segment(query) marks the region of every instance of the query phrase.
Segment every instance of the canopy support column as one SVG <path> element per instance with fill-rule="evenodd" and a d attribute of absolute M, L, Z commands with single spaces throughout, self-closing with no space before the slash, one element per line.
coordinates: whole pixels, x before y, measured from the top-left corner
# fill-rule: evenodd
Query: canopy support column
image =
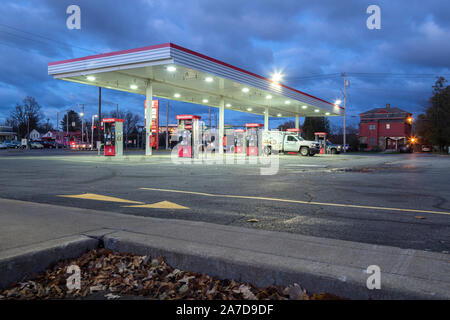
<path fill-rule="evenodd" d="M 264 119 L 264 131 L 268 131 L 269 129 L 269 108 L 267 107 L 265 108 Z"/>
<path fill-rule="evenodd" d="M 220 97 L 219 116 L 219 154 L 223 154 L 223 148 L 224 128 L 224 100 L 223 96 Z"/>
<path fill-rule="evenodd" d="M 299 129 L 299 117 L 297 114 L 295 117 L 295 128 L 298 129 Z"/>
<path fill-rule="evenodd" d="M 145 147 L 145 155 L 147 156 L 151 156 L 152 154 L 152 148 L 151 143 L 152 133 L 151 129 L 152 121 L 152 83 L 150 79 L 147 83 L 146 92 L 146 100 L 145 121 L 146 138 L 145 142 L 146 146 Z"/>

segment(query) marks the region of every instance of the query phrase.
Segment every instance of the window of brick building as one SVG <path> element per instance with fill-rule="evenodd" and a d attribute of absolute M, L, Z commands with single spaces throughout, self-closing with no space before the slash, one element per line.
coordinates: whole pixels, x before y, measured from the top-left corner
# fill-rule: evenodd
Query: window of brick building
<path fill-rule="evenodd" d="M 370 126 L 369 124 L 369 130 L 375 130 L 375 125 L 371 124 Z"/>

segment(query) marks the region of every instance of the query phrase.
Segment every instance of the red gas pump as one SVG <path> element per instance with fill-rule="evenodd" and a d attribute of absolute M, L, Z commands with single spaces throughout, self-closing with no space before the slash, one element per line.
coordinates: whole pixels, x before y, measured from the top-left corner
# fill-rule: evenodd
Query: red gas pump
<path fill-rule="evenodd" d="M 108 118 L 102 121 L 104 129 L 104 156 L 119 156 L 123 154 L 123 125 L 124 119 Z"/>
<path fill-rule="evenodd" d="M 314 133 L 315 137 L 315 141 L 319 143 L 320 143 L 320 154 L 325 154 L 326 152 L 326 144 L 327 138 L 326 140 L 327 133 L 323 132 L 318 132 Z"/>
<path fill-rule="evenodd" d="M 177 130 L 178 140 L 178 145 L 177 143 L 179 157 L 196 157 L 197 155 L 199 144 L 201 143 L 199 133 L 199 121 L 201 118 L 200 116 L 190 115 L 177 115 L 176 118 L 178 122 Z"/>
<path fill-rule="evenodd" d="M 248 156 L 255 155 L 259 155 L 260 136 L 260 130 L 263 126 L 263 124 L 253 123 L 249 123 L 244 125 L 247 129 L 246 141 L 247 143 L 247 154 Z"/>
<path fill-rule="evenodd" d="M 237 129 L 234 131 L 234 135 L 235 143 L 234 141 L 235 149 L 235 153 L 240 154 L 244 153 L 244 151 L 246 148 L 246 130 L 244 129 Z"/>

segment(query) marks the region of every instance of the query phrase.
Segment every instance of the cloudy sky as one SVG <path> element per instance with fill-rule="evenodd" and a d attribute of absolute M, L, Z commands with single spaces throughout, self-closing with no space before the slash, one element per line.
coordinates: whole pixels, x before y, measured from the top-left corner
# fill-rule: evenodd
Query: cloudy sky
<path fill-rule="evenodd" d="M 343 80 L 340 73 L 347 72 L 350 82 L 347 94 L 349 123 L 357 125 L 359 113 L 374 107 L 381 107 L 387 103 L 417 114 L 426 106 L 436 76 L 442 75 L 450 80 L 450 2 L 434 0 L 423 1 L 299 0 L 137 0 L 131 1 L 99 0 L 1 0 L 0 12 L 0 125 L 5 120 L 11 109 L 27 95 L 34 96 L 42 106 L 45 116 L 55 123 L 57 112 L 70 108 L 81 112 L 79 104 L 85 104 L 85 112 L 88 117 L 97 111 L 98 91 L 95 87 L 57 81 L 47 75 L 47 62 L 112 51 L 169 42 L 177 44 L 267 77 L 275 70 L 283 70 L 285 84 L 330 101 L 342 98 Z M 103 111 L 111 111 L 117 102 L 120 109 L 143 113 L 143 96 L 103 89 Z M 175 114 L 194 113 L 207 117 L 209 108 L 170 101 L 170 122 L 174 123 Z M 66 26 L 66 9 L 71 3 L 81 7 L 81 30 L 68 30 Z M 381 30 L 370 30 L 366 27 L 367 7 L 373 3 L 381 7 Z M 240 125 L 250 121 L 264 121 L 261 117 L 226 111 L 226 123 Z M 332 118 L 332 124 L 339 127 L 343 118 Z M 272 127 L 288 119 L 271 121 Z M 165 111 L 160 120 L 165 124 Z"/>

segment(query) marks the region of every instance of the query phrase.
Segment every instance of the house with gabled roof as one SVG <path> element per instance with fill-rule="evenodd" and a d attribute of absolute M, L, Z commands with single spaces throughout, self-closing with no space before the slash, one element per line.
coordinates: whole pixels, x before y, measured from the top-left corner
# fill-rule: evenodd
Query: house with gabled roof
<path fill-rule="evenodd" d="M 386 108 L 375 108 L 360 114 L 359 135 L 359 139 L 361 147 L 366 150 L 398 150 L 399 146 L 403 145 L 408 143 L 412 133 L 412 114 L 399 108 L 390 106 L 390 104 L 386 104 Z"/>

